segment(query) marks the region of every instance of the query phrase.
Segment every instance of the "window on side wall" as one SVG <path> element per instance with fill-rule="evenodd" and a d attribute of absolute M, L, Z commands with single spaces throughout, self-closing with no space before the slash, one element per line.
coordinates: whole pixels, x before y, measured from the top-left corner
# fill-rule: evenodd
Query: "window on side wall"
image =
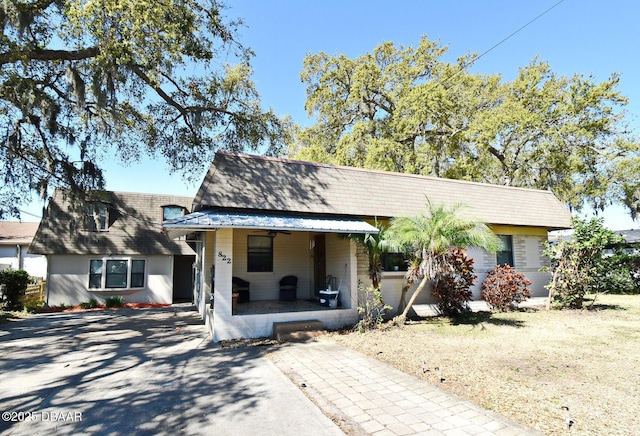
<path fill-rule="evenodd" d="M 273 272 L 273 238 L 269 236 L 258 236 L 248 235 L 247 254 L 247 272 Z"/>
<path fill-rule="evenodd" d="M 90 260 L 89 281 L 89 288 L 96 289 L 102 288 L 103 260 Z"/>
<path fill-rule="evenodd" d="M 106 204 L 102 203 L 92 203 L 86 207 L 85 212 L 85 218 L 84 220 L 85 230 L 90 231 L 104 231 L 108 230 L 109 217 L 108 208 Z"/>
<path fill-rule="evenodd" d="M 144 287 L 145 281 L 145 260 L 131 260 L 131 266 L 130 287 L 135 288 L 140 288 Z"/>
<path fill-rule="evenodd" d="M 408 267 L 408 257 L 403 253 L 383 253 L 381 256 L 381 262 L 383 270 L 388 272 L 393 271 L 407 271 Z"/>
<path fill-rule="evenodd" d="M 110 259 L 94 259 L 90 260 L 89 273 L 89 289 L 116 289 L 143 288 L 145 285 L 145 260 L 139 259 Z"/>
<path fill-rule="evenodd" d="M 498 235 L 501 242 L 501 247 L 497 254 L 497 265 L 505 265 L 514 266 L 513 249 L 513 239 L 511 235 Z"/>

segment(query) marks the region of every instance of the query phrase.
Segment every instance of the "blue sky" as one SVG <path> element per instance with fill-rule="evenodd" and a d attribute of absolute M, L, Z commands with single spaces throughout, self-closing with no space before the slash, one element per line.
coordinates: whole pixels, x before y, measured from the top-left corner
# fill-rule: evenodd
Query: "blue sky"
<path fill-rule="evenodd" d="M 518 68 L 527 65 L 535 57 L 548 62 L 556 73 L 565 75 L 582 74 L 603 82 L 615 71 L 621 74 L 620 91 L 630 99 L 628 120 L 636 132 L 640 134 L 640 64 L 638 45 L 640 38 L 640 2 L 629 0 L 596 1 L 592 0 L 510 0 L 396 0 L 392 1 L 364 0 L 333 0 L 313 1 L 291 0 L 227 0 L 226 16 L 233 18 L 241 17 L 247 26 L 240 30 L 240 41 L 253 49 L 256 55 L 252 62 L 255 82 L 264 106 L 273 108 L 279 115 L 291 115 L 294 121 L 303 125 L 311 123 L 304 110 L 305 88 L 299 78 L 305 54 L 321 51 L 353 57 L 367 53 L 386 40 L 404 46 L 417 45 L 422 35 L 448 46 L 449 51 L 444 60 L 452 61 L 467 53 L 484 53 L 505 39 L 509 38 L 483 56 L 473 67 L 474 72 L 500 74 L 509 81 L 517 74 Z M 194 195 L 198 186 L 185 184 L 179 176 L 161 176 L 167 169 L 165 162 L 147 161 L 122 168 L 112 164 L 106 164 L 107 188 L 114 190 Z M 617 229 L 637 227 L 621 208 L 612 208 L 605 213 L 607 227 Z M 544 12 L 552 9 L 513 36 L 509 36 Z M 34 205 L 24 210 L 37 214 L 42 205 Z M 26 214 L 25 220 L 36 219 Z"/>

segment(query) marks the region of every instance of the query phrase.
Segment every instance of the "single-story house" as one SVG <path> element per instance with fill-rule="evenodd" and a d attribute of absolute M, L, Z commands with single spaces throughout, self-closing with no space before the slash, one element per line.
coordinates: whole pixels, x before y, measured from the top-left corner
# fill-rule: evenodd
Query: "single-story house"
<path fill-rule="evenodd" d="M 46 278 L 47 266 L 46 257 L 27 252 L 39 225 L 39 222 L 26 222 L 0 221 L 0 270 L 6 269 L 23 270 L 33 277 Z"/>
<path fill-rule="evenodd" d="M 30 252 L 45 255 L 48 262 L 47 289 L 45 301 L 49 306 L 74 305 L 94 299 L 102 303 L 107 297 L 120 296 L 127 302 L 159 303 L 192 302 L 193 279 L 192 274 L 196 253 L 185 239 L 171 240 L 162 232 L 162 221 L 189 213 L 193 197 L 117 192 L 107 192 L 96 197 L 82 208 L 70 201 L 64 190 L 57 189 L 51 199 L 30 248 Z"/>
<path fill-rule="evenodd" d="M 638 252 L 640 249 L 640 229 L 629 229 L 625 230 L 619 230 L 615 232 L 624 238 L 624 245 L 627 250 L 631 252 Z"/>
<path fill-rule="evenodd" d="M 479 278 L 473 292 L 475 298 L 480 298 L 480 287 L 487 273 L 499 263 L 509 263 L 533 282 L 531 289 L 534 296 L 545 296 L 549 275 L 538 270 L 548 263 L 542 252 L 549 231 L 570 228 L 570 213 L 552 192 L 470 182 L 241 154 L 218 152 L 193 202 L 192 212 L 163 222 L 164 231 L 171 238 L 186 238 L 196 250 L 194 300 L 215 341 L 239 338 L 270 336 L 274 322 L 320 320 L 326 328 L 337 328 L 358 322 L 358 283 L 371 284 L 367 274 L 368 261 L 364 251 L 344 234 L 376 232 L 375 221 L 387 221 L 394 217 L 414 214 L 426 209 L 427 200 L 437 204 L 465 204 L 470 215 L 486 223 L 503 240 L 503 250 L 495 256 L 472 248 L 467 254 L 475 260 L 475 270 Z M 381 286 L 385 302 L 393 306 L 399 301 L 405 265 L 401 256 L 389 252 L 384 261 L 385 269 Z M 294 285 L 281 286 L 284 278 L 295 276 Z M 424 292 L 418 303 L 429 303 L 430 296 Z M 337 290 L 337 305 L 331 304 Z"/>

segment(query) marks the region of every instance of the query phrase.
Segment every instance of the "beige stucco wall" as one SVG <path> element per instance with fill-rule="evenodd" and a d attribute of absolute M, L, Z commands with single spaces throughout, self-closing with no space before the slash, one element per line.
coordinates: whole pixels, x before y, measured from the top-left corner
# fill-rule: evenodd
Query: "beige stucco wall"
<path fill-rule="evenodd" d="M 47 274 L 47 260 L 45 256 L 41 255 L 28 254 L 28 245 L 0 245 L 0 267 L 5 266 L 15 270 L 21 269 L 25 271 L 31 276 L 45 278 Z M 18 255 L 18 248 L 20 252 Z"/>
<path fill-rule="evenodd" d="M 118 289 L 98 290 L 88 288 L 89 276 L 89 260 L 97 256 L 69 255 L 50 255 L 48 259 L 49 272 L 47 280 L 47 305 L 52 306 L 58 306 L 62 304 L 73 305 L 88 301 L 93 298 L 102 303 L 106 297 L 121 295 L 126 302 L 149 302 L 167 304 L 172 302 L 173 286 L 172 279 L 173 257 L 169 255 L 153 256 L 130 256 L 137 259 L 144 259 L 146 268 L 145 287 L 141 289 L 122 290 Z M 116 258 L 128 257 L 124 255 Z"/>

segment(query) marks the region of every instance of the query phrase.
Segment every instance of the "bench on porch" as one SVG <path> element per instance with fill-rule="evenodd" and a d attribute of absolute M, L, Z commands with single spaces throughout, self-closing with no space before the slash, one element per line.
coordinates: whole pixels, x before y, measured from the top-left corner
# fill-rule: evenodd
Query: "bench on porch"
<path fill-rule="evenodd" d="M 238 297 L 237 302 L 240 303 L 246 303 L 250 301 L 250 282 L 244 280 L 238 277 L 233 276 L 232 279 L 232 293 L 237 293 Z"/>
<path fill-rule="evenodd" d="M 279 297 L 280 301 L 295 301 L 297 297 L 297 287 L 298 277 L 291 275 L 289 275 L 282 278 L 279 282 Z"/>

